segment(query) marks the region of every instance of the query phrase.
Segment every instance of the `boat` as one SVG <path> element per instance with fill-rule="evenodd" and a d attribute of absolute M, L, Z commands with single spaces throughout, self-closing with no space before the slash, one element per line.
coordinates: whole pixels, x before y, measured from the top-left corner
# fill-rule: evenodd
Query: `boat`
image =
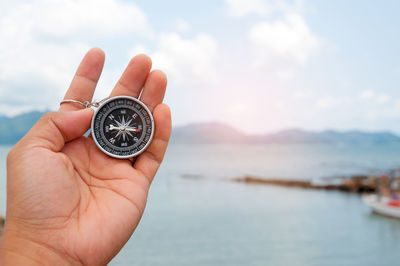
<path fill-rule="evenodd" d="M 370 207 L 376 213 L 382 215 L 400 219 L 400 204 L 399 200 L 394 200 L 388 197 L 379 197 L 378 195 L 374 194 L 367 194 L 362 197 L 364 203 Z"/>

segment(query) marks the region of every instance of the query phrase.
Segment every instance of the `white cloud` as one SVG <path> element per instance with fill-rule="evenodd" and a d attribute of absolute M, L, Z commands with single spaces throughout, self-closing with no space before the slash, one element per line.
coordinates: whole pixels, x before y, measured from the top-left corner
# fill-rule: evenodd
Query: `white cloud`
<path fill-rule="evenodd" d="M 216 79 L 215 63 L 215 59 L 217 52 L 217 41 L 207 34 L 198 34 L 194 39 L 183 39 L 180 35 L 173 33 L 162 35 L 158 41 L 158 45 L 152 54 L 152 58 L 155 66 L 165 70 L 171 78 L 173 80 L 179 84 L 189 85 L 190 84 L 201 84 L 205 82 L 211 82 Z"/>
<path fill-rule="evenodd" d="M 376 99 L 377 102 L 380 103 L 386 103 L 390 101 L 390 98 L 388 96 L 384 95 L 379 95 Z"/>
<path fill-rule="evenodd" d="M 296 13 L 313 12 L 314 10 L 308 6 L 307 8 L 305 5 L 304 0 L 295 0 L 291 1 L 277 0 L 225 0 L 226 10 L 228 14 L 232 17 L 241 18 L 247 16 L 255 16 L 264 17 L 271 16 L 277 14 Z"/>
<path fill-rule="evenodd" d="M 269 13 L 270 11 L 270 7 L 267 1 L 259 0 L 225 0 L 228 9 L 228 13 L 232 16 L 237 17 L 241 17 L 247 15 L 255 14 L 260 15 L 265 15 Z"/>
<path fill-rule="evenodd" d="M 128 50 L 128 55 L 130 59 L 138 54 L 148 54 L 149 52 L 149 50 L 145 45 L 141 44 L 137 44 Z"/>
<path fill-rule="evenodd" d="M 105 36 L 130 33 L 148 31 L 149 27 L 145 14 L 134 4 L 125 2 L 118 0 L 77 0 L 73 1 L 67 0 L 40 0 L 28 3 L 22 2 L 18 2 L 7 16 L 3 18 L 2 22 L 8 29 L 30 31 L 35 32 L 40 39 L 41 36 L 48 37 L 77 37 L 77 35 L 84 38 L 96 36 Z"/>
<path fill-rule="evenodd" d="M 366 90 L 362 92 L 360 96 L 361 99 L 370 99 L 374 97 L 375 95 L 376 94 L 372 91 L 370 90 Z"/>
<path fill-rule="evenodd" d="M 116 0 L 53 0 L 38 0 L 33 2 L 19 1 L 7 2 L 6 7 L 7 12 L 0 12 L 0 50 L 4 51 L 0 55 L 0 109 L 11 115 L 19 110 L 56 108 L 72 77 L 74 71 L 81 58 L 90 47 L 91 42 L 111 40 L 115 37 L 136 33 L 144 36 L 152 33 L 146 16 L 135 4 Z"/>
<path fill-rule="evenodd" d="M 277 77 L 282 80 L 290 80 L 294 78 L 295 77 L 295 73 L 293 69 L 277 69 L 279 70 L 275 71 Z"/>
<path fill-rule="evenodd" d="M 295 64 L 300 65 L 305 64 L 311 55 L 320 45 L 320 39 L 314 34 L 313 34 L 304 20 L 299 14 L 286 14 L 283 20 L 278 20 L 274 22 L 260 22 L 251 27 L 249 34 L 249 40 L 255 45 L 262 61 L 266 63 L 276 60 L 282 61 L 288 64 Z"/>
<path fill-rule="evenodd" d="M 339 106 L 351 104 L 354 101 L 348 97 L 330 96 L 327 96 L 317 99 L 316 103 L 316 107 L 320 109 L 325 109 L 338 108 Z"/>
<path fill-rule="evenodd" d="M 383 94 L 379 94 L 371 90 L 364 90 L 360 95 L 346 96 L 335 96 L 331 95 L 318 98 L 315 103 L 315 106 L 320 109 L 334 109 L 340 107 L 344 107 L 348 108 L 352 105 L 355 105 L 362 109 L 362 108 L 369 107 L 368 112 L 370 113 L 375 112 L 377 107 L 383 104 L 391 102 L 391 99 L 387 95 Z"/>
<path fill-rule="evenodd" d="M 82 43 L 70 43 L 61 46 L 49 43 L 37 43 L 31 40 L 8 47 L 8 51 L 0 57 L 0 106 L 7 111 L 6 113 L 13 113 L 18 104 L 26 109 L 37 109 L 56 108 L 57 103 L 62 95 L 65 91 L 72 77 L 74 69 L 79 61 L 82 55 L 88 50 L 88 46 Z"/>
<path fill-rule="evenodd" d="M 308 100 L 312 99 L 315 95 L 315 92 L 310 90 L 298 90 L 300 91 L 296 91 L 293 95 L 293 98 L 297 100 Z"/>
<path fill-rule="evenodd" d="M 377 93 L 371 90 L 365 90 L 360 94 L 360 98 L 365 101 L 374 102 L 381 104 L 386 103 L 390 101 L 390 98 L 385 94 L 381 93 Z"/>

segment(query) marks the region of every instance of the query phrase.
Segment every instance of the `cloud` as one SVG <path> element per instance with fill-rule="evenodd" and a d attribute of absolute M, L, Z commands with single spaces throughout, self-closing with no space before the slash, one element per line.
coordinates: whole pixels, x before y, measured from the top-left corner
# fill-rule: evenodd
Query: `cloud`
<path fill-rule="evenodd" d="M 315 97 L 315 92 L 310 90 L 299 90 L 293 93 L 293 98 L 297 100 L 309 100 Z"/>
<path fill-rule="evenodd" d="M 201 84 L 205 82 L 209 83 L 216 79 L 215 61 L 214 60 L 217 54 L 218 44 L 216 40 L 209 35 L 205 34 L 199 34 L 191 39 L 186 39 L 175 33 L 169 33 L 161 36 L 157 42 L 158 44 L 155 50 L 152 54 L 152 58 L 155 66 L 165 70 L 171 78 L 174 81 L 181 85 L 190 85 Z"/>
<path fill-rule="evenodd" d="M 45 109 L 50 107 L 55 108 L 60 98 L 66 89 L 72 77 L 75 66 L 79 61 L 81 56 L 88 50 L 88 46 L 82 43 L 69 43 L 62 46 L 48 43 L 37 43 L 31 40 L 27 40 L 14 46 L 10 45 L 7 52 L 0 58 L 0 105 L 9 113 L 13 113 L 16 105 L 22 105 L 26 109 Z"/>
<path fill-rule="evenodd" d="M 86 39 L 89 37 L 101 37 L 118 34 L 148 31 L 150 28 L 145 14 L 134 4 L 116 0 L 77 0 L 73 1 L 67 0 L 39 0 L 32 2 L 19 2 L 14 6 L 9 14 L 2 19 L 2 25 L 14 31 L 35 32 L 37 37 L 41 38 L 52 37 L 75 37 L 80 36 Z"/>
<path fill-rule="evenodd" d="M 317 36 L 313 33 L 311 31 L 302 17 L 297 14 L 286 14 L 282 20 L 277 20 L 273 22 L 264 21 L 253 25 L 249 31 L 248 36 L 250 41 L 255 47 L 260 56 L 261 62 L 266 62 L 266 63 L 277 60 L 289 64 L 304 65 L 308 60 L 312 53 L 319 47 L 321 42 Z"/>
<path fill-rule="evenodd" d="M 117 37 L 123 37 L 127 34 L 150 35 L 151 30 L 145 14 L 135 4 L 116 0 L 53 0 L 38 0 L 33 2 L 21 1 L 6 2 L 5 8 L 8 12 L 0 11 L 0 50 L 4 51 L 0 55 L 0 109 L 11 115 L 18 110 L 56 108 L 72 77 L 74 71 L 81 58 L 90 47 L 92 42 L 109 41 Z"/>
<path fill-rule="evenodd" d="M 327 96 L 317 99 L 315 106 L 320 109 L 334 109 L 340 107 L 338 106 L 348 105 L 352 103 L 353 101 L 350 97 L 332 96 Z"/>
<path fill-rule="evenodd" d="M 225 0 L 225 2 L 227 6 L 229 15 L 236 17 L 242 17 L 248 15 L 256 14 L 257 15 L 265 15 L 269 13 L 270 11 L 270 7 L 267 1 L 257 0 Z"/>
<path fill-rule="evenodd" d="M 374 92 L 370 90 L 365 90 L 367 91 L 363 91 L 360 96 L 361 99 L 370 99 L 374 97 L 375 95 L 375 93 Z"/>
<path fill-rule="evenodd" d="M 390 98 L 388 96 L 384 95 L 379 95 L 376 99 L 377 102 L 380 103 L 386 103 L 390 101 Z"/>
<path fill-rule="evenodd" d="M 148 54 L 149 52 L 149 48 L 142 44 L 137 44 L 132 47 L 128 49 L 128 57 L 131 58 L 139 54 Z"/>
<path fill-rule="evenodd" d="M 381 104 L 386 103 L 387 103 L 391 100 L 390 99 L 386 94 L 379 93 L 381 94 L 375 92 L 371 90 L 365 90 L 360 94 L 360 98 L 365 101 L 373 102 Z"/>
<path fill-rule="evenodd" d="M 257 17 L 265 17 L 290 13 L 298 13 L 311 12 L 315 11 L 310 7 L 306 7 L 303 0 L 286 1 L 278 0 L 224 0 L 225 4 L 226 10 L 229 16 L 237 18 L 242 18 L 247 16 L 252 18 Z"/>

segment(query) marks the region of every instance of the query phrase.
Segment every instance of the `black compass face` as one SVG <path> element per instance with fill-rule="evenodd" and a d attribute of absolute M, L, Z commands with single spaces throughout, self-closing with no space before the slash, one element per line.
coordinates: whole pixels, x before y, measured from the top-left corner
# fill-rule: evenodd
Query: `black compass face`
<path fill-rule="evenodd" d="M 134 98 L 126 96 L 120 96 L 109 99 L 101 105 L 93 118 L 92 125 L 92 134 L 96 143 L 102 151 L 111 156 L 118 158 L 125 158 L 132 157 L 137 155 L 146 149 L 152 138 L 154 127 L 152 115 L 146 106 L 141 102 Z"/>

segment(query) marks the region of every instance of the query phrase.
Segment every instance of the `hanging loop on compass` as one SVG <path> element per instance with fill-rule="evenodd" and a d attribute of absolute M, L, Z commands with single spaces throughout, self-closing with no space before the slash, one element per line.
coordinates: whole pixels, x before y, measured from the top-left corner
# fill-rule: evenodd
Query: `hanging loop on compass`
<path fill-rule="evenodd" d="M 100 104 L 110 98 L 108 97 L 106 98 L 105 98 L 100 101 L 96 101 L 92 102 L 86 101 L 82 102 L 77 100 L 67 99 L 61 101 L 60 104 L 61 106 L 64 103 L 76 103 L 81 105 L 85 108 L 96 107 L 96 108 L 100 106 Z"/>

